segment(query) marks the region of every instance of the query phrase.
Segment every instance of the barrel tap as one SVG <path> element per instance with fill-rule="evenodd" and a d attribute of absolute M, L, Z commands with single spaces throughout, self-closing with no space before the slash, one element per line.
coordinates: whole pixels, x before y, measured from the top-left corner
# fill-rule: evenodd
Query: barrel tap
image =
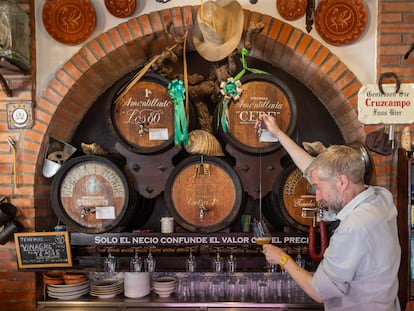
<path fill-rule="evenodd" d="M 260 121 L 257 123 L 256 132 L 256 133 L 259 139 L 260 139 L 261 136 L 263 132 L 262 121 Z"/>
<path fill-rule="evenodd" d="M 149 124 L 149 122 L 140 122 L 138 123 L 139 127 L 139 132 L 138 130 L 139 136 L 143 136 L 144 134 L 149 132 L 149 130 L 146 126 L 150 125 Z"/>
<path fill-rule="evenodd" d="M 83 206 L 80 207 L 82 207 L 80 217 L 81 219 L 85 219 L 87 213 L 94 213 L 96 212 L 96 208 L 92 208 Z"/>
<path fill-rule="evenodd" d="M 202 202 L 199 207 L 199 217 L 200 221 L 203 221 L 204 219 L 204 213 L 209 211 L 209 207 L 208 209 Z"/>

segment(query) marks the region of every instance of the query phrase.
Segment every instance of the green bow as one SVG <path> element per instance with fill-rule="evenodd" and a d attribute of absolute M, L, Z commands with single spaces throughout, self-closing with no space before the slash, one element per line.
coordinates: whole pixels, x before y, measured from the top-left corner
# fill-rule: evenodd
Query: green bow
<path fill-rule="evenodd" d="M 169 83 L 168 88 L 168 92 L 174 104 L 174 139 L 175 145 L 180 145 L 182 142 L 184 145 L 188 145 L 188 131 L 186 118 L 186 114 L 184 106 L 185 94 L 185 89 L 183 81 L 175 79 Z"/>
<path fill-rule="evenodd" d="M 241 79 L 247 71 L 257 74 L 268 74 L 270 73 L 260 70 L 261 69 L 249 68 L 247 65 L 247 63 L 245 59 L 245 56 L 248 56 L 250 53 L 251 52 L 247 49 L 243 47 L 241 51 L 241 60 L 243 69 L 234 77 L 234 80 L 237 81 Z"/>
<path fill-rule="evenodd" d="M 228 130 L 228 120 L 227 116 L 228 110 L 228 106 L 231 100 L 231 99 L 238 100 L 240 96 L 242 91 L 241 88 L 241 83 L 242 82 L 238 81 L 235 82 L 233 78 L 229 78 L 226 82 L 222 82 L 220 86 L 221 88 L 220 92 L 223 96 L 222 108 L 219 112 L 220 118 L 220 122 L 223 130 L 226 134 Z"/>

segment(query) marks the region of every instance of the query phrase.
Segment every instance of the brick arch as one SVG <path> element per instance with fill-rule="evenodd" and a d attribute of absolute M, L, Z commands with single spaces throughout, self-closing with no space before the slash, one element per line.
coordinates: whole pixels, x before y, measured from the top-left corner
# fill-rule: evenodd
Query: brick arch
<path fill-rule="evenodd" d="M 57 71 L 37 102 L 37 109 L 41 111 L 42 119 L 45 125 L 43 141 L 38 154 L 37 179 L 41 182 L 35 184 L 36 205 L 44 204 L 48 199 L 45 189 L 49 182 L 41 178 L 44 152 L 47 146 L 49 135 L 69 142 L 78 125 L 90 107 L 103 92 L 124 75 L 142 66 L 166 47 L 174 44 L 166 34 L 165 29 L 170 21 L 178 35 L 183 35 L 186 30 L 191 31 L 197 7 L 183 6 L 145 14 L 129 20 L 99 35 L 84 46 Z M 319 42 L 300 30 L 270 16 L 244 9 L 244 30 L 246 31 L 251 22 L 264 21 L 265 28 L 253 38 L 250 56 L 263 60 L 286 71 L 307 86 L 324 104 L 338 125 L 346 141 L 362 140 L 365 136 L 364 128 L 357 119 L 357 94 L 361 84 L 355 76 L 339 58 L 333 54 Z M 188 50 L 194 50 L 190 34 L 188 42 Z"/>

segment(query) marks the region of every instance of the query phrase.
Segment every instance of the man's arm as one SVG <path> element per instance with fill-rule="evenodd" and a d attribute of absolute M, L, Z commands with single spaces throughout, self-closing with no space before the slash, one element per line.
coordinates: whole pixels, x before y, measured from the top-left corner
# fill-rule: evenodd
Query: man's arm
<path fill-rule="evenodd" d="M 271 135 L 278 139 L 280 143 L 288 153 L 298 168 L 303 172 L 309 165 L 312 162 L 313 158 L 312 156 L 299 146 L 285 133 L 280 129 L 277 123 L 275 118 L 270 116 L 266 114 L 261 114 L 258 121 L 262 123 L 262 127 L 268 131 Z M 258 125 L 256 123 L 256 128 Z"/>
<path fill-rule="evenodd" d="M 323 301 L 313 289 L 311 283 L 313 275 L 309 272 L 301 267 L 296 263 L 294 259 L 290 258 L 284 265 L 284 269 L 290 276 L 311 298 L 320 303 L 323 303 Z M 284 257 L 286 254 L 282 249 L 274 245 L 268 244 L 263 245 L 263 252 L 268 262 L 274 264 L 279 264 L 282 257 Z"/>

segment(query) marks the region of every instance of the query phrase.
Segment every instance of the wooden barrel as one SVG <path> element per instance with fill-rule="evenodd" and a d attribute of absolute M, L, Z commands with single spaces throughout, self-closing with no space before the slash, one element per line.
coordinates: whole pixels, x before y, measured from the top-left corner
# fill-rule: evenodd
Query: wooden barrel
<path fill-rule="evenodd" d="M 155 204 L 155 198 L 153 199 L 146 198 L 142 196 L 138 195 L 138 199 L 136 205 L 136 207 L 133 212 L 131 216 L 126 219 L 123 226 L 127 232 L 131 232 L 135 230 L 139 229 L 146 225 L 150 218 L 153 212 Z"/>
<path fill-rule="evenodd" d="M 367 149 L 364 144 L 358 141 L 354 141 L 352 142 L 344 144 L 355 149 L 360 155 L 362 160 L 364 161 L 365 166 L 365 170 L 364 181 L 366 184 L 370 184 L 370 180 L 372 175 L 373 168 L 372 167 L 372 161 L 369 155 L 369 153 Z"/>
<path fill-rule="evenodd" d="M 123 143 L 127 145 L 130 149 L 138 153 L 147 154 L 160 153 L 172 147 L 174 142 L 174 105 L 168 93 L 168 88 L 169 80 L 159 75 L 152 73 L 147 73 L 127 91 L 123 93 L 124 87 L 120 90 L 111 107 L 111 121 L 117 135 Z"/>
<path fill-rule="evenodd" d="M 299 169 L 295 165 L 291 164 L 284 169 L 279 176 L 277 181 L 274 185 L 272 192 L 265 198 L 263 206 L 263 212 L 267 220 L 275 227 L 281 229 L 285 226 L 289 226 L 299 230 L 307 232 L 313 221 L 314 209 L 318 207 L 312 187 Z"/>
<path fill-rule="evenodd" d="M 290 90 L 283 81 L 272 75 L 260 74 L 250 74 L 241 79 L 242 85 L 242 92 L 240 98 L 236 101 L 233 100 L 228 107 L 229 126 L 227 134 L 220 129 L 220 134 L 223 138 L 223 140 L 228 142 L 241 151 L 248 154 L 268 153 L 273 152 L 281 147 L 279 143 L 269 142 L 259 142 L 258 136 L 255 133 L 254 126 L 260 114 L 266 113 L 272 115 L 276 118 L 281 129 L 290 136 L 295 130 L 297 112 L 295 98 Z"/>
<path fill-rule="evenodd" d="M 195 155 L 186 159 L 177 165 L 167 180 L 164 198 L 168 210 L 178 224 L 189 231 L 198 232 L 217 232 L 227 227 L 238 217 L 243 201 L 243 191 L 241 182 L 238 175 L 229 164 L 218 158 L 200 155 Z"/>
<path fill-rule="evenodd" d="M 91 233 L 98 233 L 110 231 L 125 224 L 133 215 L 137 213 L 136 208 L 139 207 L 138 195 L 134 188 L 134 184 L 128 174 L 114 162 L 102 156 L 86 155 L 71 159 L 64 163 L 55 176 L 52 182 L 50 195 L 53 209 L 60 220 L 72 231 Z"/>

